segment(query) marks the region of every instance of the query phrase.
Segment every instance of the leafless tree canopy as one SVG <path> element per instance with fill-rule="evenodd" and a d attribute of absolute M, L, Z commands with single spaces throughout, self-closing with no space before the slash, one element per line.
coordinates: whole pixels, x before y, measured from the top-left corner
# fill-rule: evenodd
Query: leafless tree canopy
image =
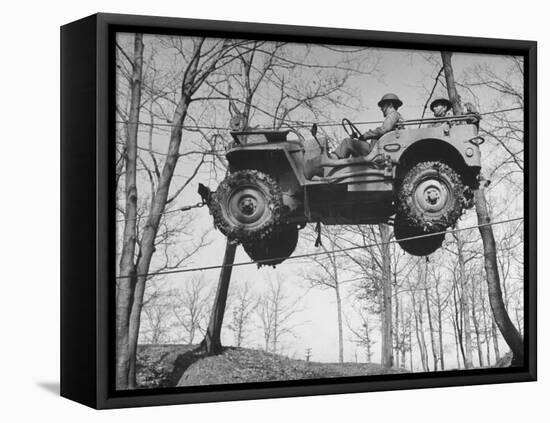
<path fill-rule="evenodd" d="M 253 265 L 233 268 L 227 278 L 215 271 L 158 274 L 183 267 L 221 265 L 225 248 L 232 249 L 236 261 L 247 261 L 240 248 L 229 245 L 213 227 L 207 209 L 198 206 L 197 183 L 215 186 L 228 171 L 224 152 L 231 139 L 228 130 L 231 124 L 241 128 L 267 127 L 302 131 L 313 122 L 338 122 L 344 117 L 361 120 L 378 118 L 374 96 L 387 91 L 403 90 L 404 110 L 412 118 L 425 114 L 428 96 L 449 96 L 457 109 L 471 102 L 483 113 L 500 110 L 497 114 L 484 114 L 480 129 L 487 142 L 482 146 L 483 174 L 489 181 L 476 196 L 478 209 L 463 216 L 456 229 L 463 229 L 485 220 L 495 222 L 523 215 L 524 141 L 524 66 L 521 58 L 452 54 L 452 62 L 438 52 L 388 51 L 381 49 L 244 40 L 128 34 L 119 34 L 116 47 L 117 82 L 116 91 L 116 158 L 117 208 L 116 377 L 118 390 L 137 388 L 136 359 L 138 345 L 182 345 L 194 347 L 204 338 L 217 310 L 220 314 L 222 344 L 243 349 L 256 349 L 309 361 L 380 363 L 385 372 L 395 368 L 411 371 L 432 371 L 494 366 L 501 363 L 510 349 L 516 353 L 523 332 L 524 230 L 521 220 L 492 227 L 490 233 L 471 230 L 448 234 L 442 248 L 427 259 L 410 256 L 393 243 L 393 227 L 387 224 L 322 227 L 320 247 L 313 246 L 317 237 L 313 227 L 304 228 L 297 254 L 324 253 L 289 261 L 274 269 L 256 269 Z M 319 134 L 337 142 L 344 136 L 340 127 L 326 125 Z M 214 299 L 225 277 L 228 298 L 221 309 Z M 397 78 L 392 72 L 408 63 L 412 65 Z"/>

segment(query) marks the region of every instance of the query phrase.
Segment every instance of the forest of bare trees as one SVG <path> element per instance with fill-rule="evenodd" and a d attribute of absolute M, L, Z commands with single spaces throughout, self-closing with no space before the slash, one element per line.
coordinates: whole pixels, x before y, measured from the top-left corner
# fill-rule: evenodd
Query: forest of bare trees
<path fill-rule="evenodd" d="M 117 267 L 116 306 L 116 389 L 136 389 L 138 345 L 207 345 L 243 347 L 310 361 L 379 363 L 383 369 L 397 368 L 415 372 L 484 367 L 523 362 L 524 222 L 498 223 L 523 216 L 523 64 L 521 58 L 410 51 L 398 52 L 356 47 L 299 45 L 279 42 L 120 34 L 117 40 Z M 196 192 L 198 183 L 214 186 L 228 173 L 224 151 L 230 141 L 229 128 L 262 127 L 301 130 L 313 122 L 338 122 L 344 116 L 364 122 L 364 109 L 372 111 L 375 96 L 394 80 L 384 61 L 397 57 L 418 65 L 403 96 L 409 118 L 419 117 L 432 88 L 450 99 L 457 114 L 470 102 L 482 112 L 508 110 L 483 116 L 480 129 L 487 142 L 482 146 L 483 178 L 475 195 L 475 209 L 467 212 L 445 239 L 442 248 L 428 257 L 408 256 L 393 240 L 393 228 L 390 224 L 322 227 L 320 246 L 316 247 L 314 228 L 305 228 L 297 253 L 324 253 L 289 261 L 273 269 L 250 265 L 184 273 L 169 273 L 179 269 L 249 261 L 241 248 L 228 243 L 214 227 Z M 336 143 L 343 136 L 338 125 L 321 127 L 322 134 Z"/>

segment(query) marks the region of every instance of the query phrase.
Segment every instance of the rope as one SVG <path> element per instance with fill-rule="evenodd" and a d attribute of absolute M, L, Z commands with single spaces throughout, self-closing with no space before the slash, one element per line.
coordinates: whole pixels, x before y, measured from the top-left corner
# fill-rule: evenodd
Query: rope
<path fill-rule="evenodd" d="M 138 125 L 151 126 L 181 127 L 183 129 L 193 129 L 216 130 L 226 131 L 227 127 L 191 125 L 179 125 L 168 123 L 137 122 Z M 503 109 L 495 111 L 482 113 L 478 114 L 483 116 L 512 111 L 523 109 L 522 107 L 516 107 L 514 108 Z M 309 122 L 301 121 L 301 122 L 292 124 L 292 127 L 297 128 L 308 128 L 315 122 Z M 322 122 L 317 124 L 317 126 L 324 127 L 341 126 L 341 122 Z M 380 120 L 375 121 L 367 121 L 355 122 L 356 125 L 360 125 L 379 124 L 384 122 Z M 118 120 L 115 122 L 124 124 L 137 123 L 135 122 L 130 122 L 122 120 Z M 271 130 L 274 128 L 268 127 L 257 127 L 256 130 Z"/>
<path fill-rule="evenodd" d="M 117 223 L 122 222 L 141 219 L 146 218 L 152 216 L 157 216 L 178 212 L 187 211 L 192 209 L 197 208 L 203 207 L 206 204 L 202 202 L 192 205 L 184 206 L 177 209 L 166 211 L 160 212 L 162 213 L 144 215 L 142 216 L 136 216 L 136 218 L 130 219 L 125 219 L 127 218 L 115 220 Z"/>
<path fill-rule="evenodd" d="M 345 252 L 359 249 L 370 248 L 383 245 L 397 243 L 397 240 L 392 240 L 386 243 L 381 243 L 365 244 L 361 246 L 357 246 L 313 253 L 300 254 L 288 257 L 283 257 L 273 258 L 255 261 L 240 262 L 231 264 L 206 266 L 202 267 L 188 268 L 177 268 L 170 270 L 142 274 L 122 276 L 117 276 L 116 279 L 123 279 L 133 277 L 142 277 L 181 273 L 229 268 L 254 264 L 259 264 L 270 261 L 284 259 L 289 260 L 335 253 Z M 525 219 L 523 217 L 519 217 L 496 222 L 492 222 L 461 228 L 410 237 L 400 239 L 400 241 L 406 241 L 425 238 L 441 234 L 450 233 L 454 233 L 482 227 L 491 226 Z"/>

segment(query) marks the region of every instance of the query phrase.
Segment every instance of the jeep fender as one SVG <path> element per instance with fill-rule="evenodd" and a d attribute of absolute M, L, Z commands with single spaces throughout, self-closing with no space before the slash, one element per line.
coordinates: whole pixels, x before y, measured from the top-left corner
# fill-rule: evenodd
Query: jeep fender
<path fill-rule="evenodd" d="M 473 130 L 472 125 L 460 125 L 453 128 L 452 136 L 444 136 L 443 129 L 439 128 L 425 128 L 413 131 L 400 130 L 387 134 L 380 139 L 371 155 L 380 155 L 389 156 L 393 163 L 397 164 L 397 178 L 402 177 L 406 171 L 420 161 L 442 161 L 450 165 L 460 173 L 468 185 L 472 185 L 474 177 L 478 174 L 481 167 L 481 160 L 479 146 L 470 140 L 476 137 L 477 131 Z"/>

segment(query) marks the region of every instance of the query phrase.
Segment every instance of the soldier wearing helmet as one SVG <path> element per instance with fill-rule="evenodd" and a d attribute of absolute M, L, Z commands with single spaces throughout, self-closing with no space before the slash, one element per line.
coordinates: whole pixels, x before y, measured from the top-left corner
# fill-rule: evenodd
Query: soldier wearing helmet
<path fill-rule="evenodd" d="M 333 153 L 339 158 L 345 158 L 351 156 L 355 157 L 368 155 L 374 146 L 374 142 L 367 140 L 377 140 L 383 135 L 393 130 L 403 119 L 397 109 L 403 105 L 402 101 L 394 94 L 388 93 L 383 96 L 377 104 L 384 116 L 384 120 L 381 126 L 367 131 L 361 135 L 359 139 L 345 138 Z"/>
<path fill-rule="evenodd" d="M 452 103 L 448 99 L 444 98 L 437 98 L 430 104 L 430 108 L 433 113 L 434 118 L 441 118 L 446 117 L 448 113 L 452 108 Z M 431 127 L 436 127 L 441 125 L 445 122 L 443 121 L 432 123 Z"/>

